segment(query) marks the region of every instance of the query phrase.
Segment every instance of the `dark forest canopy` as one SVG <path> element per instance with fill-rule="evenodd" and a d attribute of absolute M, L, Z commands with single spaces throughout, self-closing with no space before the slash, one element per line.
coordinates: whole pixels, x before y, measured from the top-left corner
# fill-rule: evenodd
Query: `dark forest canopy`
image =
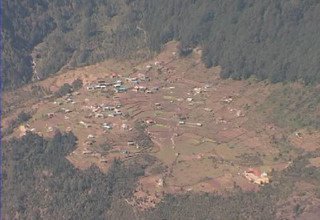
<path fill-rule="evenodd" d="M 28 82 L 32 79 L 32 64 L 31 53 L 36 51 L 41 58 L 37 60 L 37 73 L 43 78 L 58 71 L 63 65 L 76 66 L 87 65 L 113 57 L 126 58 L 138 50 L 149 48 L 153 51 L 159 51 L 163 44 L 173 39 L 181 41 L 183 49 L 190 48 L 200 45 L 203 49 L 203 62 L 209 67 L 220 64 L 223 68 L 222 76 L 237 79 L 246 78 L 253 74 L 259 79 L 268 79 L 275 82 L 300 80 L 308 84 L 319 82 L 320 76 L 320 2 L 316 0 L 303 1 L 299 0 L 287 0 L 283 1 L 265 0 L 167 0 L 160 1 L 154 0 L 97 0 L 93 1 L 77 0 L 22 0 L 3 0 L 3 58 L 4 84 L 5 88 L 15 87 Z M 143 30 L 147 33 L 146 37 Z"/>
<path fill-rule="evenodd" d="M 33 133 L 28 133 L 20 139 L 13 139 L 3 143 L 2 157 L 3 177 L 3 194 L 1 200 L 2 210 L 1 219 L 105 219 L 106 213 L 111 206 L 112 202 L 131 195 L 136 185 L 136 178 L 144 174 L 144 169 L 138 164 L 133 164 L 128 168 L 123 165 L 120 161 L 115 160 L 107 174 L 101 173 L 97 167 L 92 167 L 85 171 L 81 171 L 75 168 L 65 157 L 74 150 L 77 138 L 71 133 L 63 134 L 58 131 L 52 139 L 45 139 Z"/>
<path fill-rule="evenodd" d="M 277 202 L 286 201 L 295 190 L 294 182 L 305 181 L 310 182 L 317 186 L 313 194 L 320 199 L 320 170 L 309 165 L 308 159 L 320 156 L 320 151 L 305 154 L 295 159 L 290 167 L 282 172 L 273 172 L 273 183 L 263 187 L 257 192 L 244 192 L 236 185 L 234 191 L 224 195 L 205 193 L 201 194 L 191 193 L 180 195 L 166 195 L 163 201 L 154 208 L 143 213 L 136 210 L 125 202 L 125 198 L 130 198 L 137 185 L 137 179 L 145 174 L 145 165 L 134 162 L 128 166 L 115 159 L 107 174 L 101 173 L 97 166 L 83 171 L 77 169 L 64 157 L 74 150 L 77 139 L 72 133 L 64 133 L 57 132 L 53 138 L 47 139 L 32 133 L 28 133 L 20 139 L 15 138 L 3 143 L 2 155 L 3 193 L 1 200 L 2 211 L 1 215 L 2 219 L 117 219 L 213 219 L 258 219 L 275 219 L 277 212 L 282 209 Z M 300 209 L 294 210 L 297 216 L 303 213 L 303 203 Z"/>
<path fill-rule="evenodd" d="M 293 81 L 301 79 L 308 83 L 320 80 L 320 65 L 318 61 L 320 57 L 320 25 L 319 21 L 320 7 L 320 1 L 292 1 L 252 0 L 246 1 L 242 0 L 190 1 L 178 0 L 174 1 L 170 0 L 162 1 L 150 0 L 148 4 L 148 18 L 145 19 L 147 28 L 149 30 L 152 48 L 158 49 L 161 44 L 173 38 L 181 40 L 183 47 L 193 47 L 200 44 L 203 48 L 203 60 L 208 67 L 215 65 L 221 65 L 224 69 L 222 76 L 236 78 L 234 79 L 247 78 L 253 73 L 260 79 L 269 79 L 274 82 L 285 81 Z"/>

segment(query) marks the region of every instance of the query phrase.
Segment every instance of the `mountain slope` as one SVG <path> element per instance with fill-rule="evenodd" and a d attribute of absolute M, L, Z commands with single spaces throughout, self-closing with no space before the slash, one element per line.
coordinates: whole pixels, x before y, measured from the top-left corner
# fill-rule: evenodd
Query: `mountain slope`
<path fill-rule="evenodd" d="M 35 3 L 29 0 L 17 1 L 3 0 L 3 19 L 4 27 L 2 31 L 4 40 L 3 67 L 4 75 L 3 80 L 5 88 L 12 88 L 31 81 L 33 76 L 32 59 L 36 62 L 36 78 L 43 78 L 55 73 L 65 65 L 71 67 L 92 64 L 112 57 L 125 58 L 139 55 L 142 59 L 150 55 L 149 50 L 159 51 L 163 44 L 173 39 L 181 41 L 182 45 L 181 50 L 184 54 L 188 54 L 188 49 L 199 45 L 204 48 L 203 60 L 208 67 L 219 65 L 223 67 L 222 76 L 238 79 L 246 78 L 253 74 L 260 79 L 269 79 L 273 82 L 301 80 L 306 83 L 319 82 L 320 34 L 320 24 L 319 20 L 320 8 L 320 2 L 315 0 L 309 1 L 296 0 L 286 1 L 260 0 L 256 1 L 230 0 L 199 1 L 193 0 L 166 0 L 162 1 L 150 0 L 110 0 L 106 1 L 98 0 L 93 1 L 57 0 L 52 1 L 44 0 L 39 0 Z"/>

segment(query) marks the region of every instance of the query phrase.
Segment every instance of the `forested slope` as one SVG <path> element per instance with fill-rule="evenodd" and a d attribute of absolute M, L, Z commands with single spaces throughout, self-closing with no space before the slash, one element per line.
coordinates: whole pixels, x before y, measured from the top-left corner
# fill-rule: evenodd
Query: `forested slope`
<path fill-rule="evenodd" d="M 141 58 L 148 56 L 148 48 L 158 51 L 165 42 L 174 39 L 182 41 L 182 54 L 187 54 L 189 49 L 199 45 L 203 47 L 203 60 L 208 67 L 215 65 L 221 65 L 224 70 L 221 76 L 239 79 L 248 77 L 254 73 L 259 79 L 269 79 L 274 82 L 301 80 L 306 83 L 318 82 L 320 78 L 320 66 L 319 62 L 320 54 L 320 2 L 316 0 L 305 1 L 297 0 L 276 1 L 272 0 L 212 0 L 166 0 L 162 1 L 152 0 L 97 0 L 93 1 L 77 0 L 39 0 L 35 1 L 27 0 L 3 0 L 3 7 L 3 80 L 5 88 L 15 87 L 30 81 L 32 77 L 32 52 L 38 56 L 36 67 L 38 77 L 43 78 L 58 71 L 63 65 L 74 66 L 85 65 L 101 61 L 112 57 L 126 58 L 135 53 L 143 51 Z"/>
<path fill-rule="evenodd" d="M 203 60 L 207 66 L 220 65 L 224 68 L 223 77 L 246 78 L 254 73 L 260 79 L 270 78 L 273 82 L 302 79 L 307 83 L 320 80 L 320 66 L 319 62 L 320 54 L 320 39 L 319 35 L 320 25 L 319 19 L 320 1 L 292 1 L 252 0 L 247 1 L 241 0 L 190 1 L 176 0 L 170 0 L 162 1 L 150 0 L 146 9 L 147 13 L 146 24 L 149 30 L 152 48 L 157 48 L 162 43 L 173 38 L 181 40 L 183 48 L 193 47 L 199 44 L 204 48 L 203 55 Z"/>
<path fill-rule="evenodd" d="M 257 192 L 245 192 L 236 186 L 234 191 L 223 195 L 208 193 L 199 194 L 191 193 L 180 195 L 166 195 L 165 199 L 153 209 L 143 212 L 139 212 L 125 202 L 126 198 L 130 197 L 135 190 L 137 178 L 145 174 L 145 165 L 134 161 L 127 165 L 119 161 L 115 160 L 107 174 L 101 173 L 96 166 L 83 171 L 77 169 L 64 157 L 74 149 L 77 139 L 72 133 L 63 134 L 58 131 L 53 138 L 46 139 L 35 134 L 29 133 L 19 139 L 15 138 L 3 143 L 2 157 L 3 161 L 3 194 L 1 198 L 2 219 L 120 219 L 213 219 L 284 219 L 278 217 L 283 207 L 279 204 L 285 204 L 285 208 L 290 206 L 289 202 L 293 192 L 299 192 L 299 196 L 295 197 L 296 206 L 293 211 L 296 218 L 303 213 L 305 208 L 320 198 L 320 189 L 317 187 L 311 191 L 302 194 L 302 189 L 297 188 L 295 183 L 303 181 L 310 182 L 319 187 L 320 179 L 320 171 L 315 167 L 309 166 L 309 159 L 319 157 L 320 152 L 317 151 L 303 155 L 294 160 L 291 166 L 286 171 L 273 173 L 273 183 L 263 187 Z M 300 199 L 307 195 L 307 200 Z"/>
<path fill-rule="evenodd" d="M 142 166 L 137 164 L 133 164 L 128 168 L 118 161 L 115 160 L 107 175 L 102 173 L 96 166 L 82 172 L 75 168 L 65 157 L 68 154 L 73 150 L 77 139 L 72 133 L 62 134 L 58 131 L 52 139 L 45 139 L 37 135 L 29 133 L 20 139 L 12 139 L 8 142 L 4 142 L 2 154 L 3 162 L 3 193 L 1 199 L 1 206 L 2 208 L 1 219 L 105 219 L 106 212 L 110 209 L 112 203 L 117 201 L 124 197 L 130 196 L 134 188 L 137 177 L 144 174 L 144 170 Z"/>
<path fill-rule="evenodd" d="M 82 0 L 55 0 L 51 1 L 47 0 L 25 0 L 21 1 L 17 0 L 3 0 L 3 27 L 2 31 L 3 37 L 3 82 L 5 88 L 13 88 L 31 81 L 33 76 L 32 61 L 36 63 L 35 67 L 37 75 L 40 79 L 44 78 L 51 74 L 55 73 L 66 65 L 73 67 L 86 65 L 104 60 L 110 58 L 128 58 L 131 52 L 136 52 L 140 48 L 145 47 L 144 33 L 136 28 L 138 14 L 128 5 L 129 1 L 103 0 L 90 1 Z"/>

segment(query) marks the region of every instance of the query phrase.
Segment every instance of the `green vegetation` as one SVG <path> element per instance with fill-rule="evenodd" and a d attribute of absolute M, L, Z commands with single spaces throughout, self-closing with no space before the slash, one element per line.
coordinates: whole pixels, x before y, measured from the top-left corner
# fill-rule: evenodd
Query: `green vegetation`
<path fill-rule="evenodd" d="M 73 90 L 72 86 L 70 84 L 66 83 L 64 83 L 55 94 L 56 97 L 61 97 L 67 95 L 67 94 L 72 92 Z"/>
<path fill-rule="evenodd" d="M 154 51 L 159 51 L 163 44 L 173 39 L 181 41 L 180 54 L 184 56 L 188 55 L 194 47 L 200 45 L 203 49 L 203 60 L 207 67 L 220 64 L 223 68 L 222 77 L 231 77 L 235 79 L 247 78 L 254 73 L 258 79 L 269 79 L 273 82 L 302 80 L 306 84 L 319 82 L 320 78 L 318 61 L 320 57 L 319 17 L 320 11 L 320 4 L 317 0 L 305 1 L 269 1 L 217 0 L 166 0 L 162 1 L 152 0 L 97 0 L 93 1 L 79 0 L 39 0 L 35 1 L 27 0 L 3 0 L 3 54 L 4 88 L 12 88 L 28 82 L 32 79 L 32 56 L 36 63 L 36 70 L 39 77 L 44 78 L 51 74 L 55 73 L 64 66 L 72 67 L 86 65 L 116 57 L 120 58 L 137 57 L 143 58 L 150 54 L 148 48 Z"/>
<path fill-rule="evenodd" d="M 143 167 L 138 164 L 132 164 L 127 167 L 118 161 L 114 161 L 107 175 L 102 173 L 95 166 L 83 172 L 76 169 L 65 157 L 68 154 L 73 150 L 76 142 L 76 138 L 72 133 L 62 134 L 58 131 L 52 139 L 47 140 L 35 134 L 29 133 L 20 139 L 13 139 L 3 144 L 3 176 L 2 217 L 4 219 L 50 219 L 54 218 L 61 219 L 105 219 L 106 212 L 109 210 L 113 202 L 125 197 L 129 197 L 136 186 L 135 183 L 137 177 L 143 175 L 144 171 Z"/>
<path fill-rule="evenodd" d="M 273 183 L 262 187 L 259 192 L 244 192 L 238 188 L 233 192 L 223 196 L 215 194 L 191 194 L 176 196 L 168 195 L 162 203 L 158 205 L 155 209 L 147 213 L 147 219 L 234 219 L 276 219 L 276 215 L 279 208 L 278 203 L 282 201 L 286 201 L 290 200 L 290 195 L 297 190 L 294 184 L 299 181 L 306 181 L 314 184 L 316 193 L 320 188 L 320 171 L 315 167 L 308 166 L 308 158 L 317 157 L 320 152 L 315 152 L 311 154 L 306 154 L 297 158 L 288 169 L 282 172 L 273 172 Z M 300 204 L 293 207 L 293 211 L 297 215 L 302 215 L 304 207 L 308 204 Z"/>
<path fill-rule="evenodd" d="M 145 2 L 147 6 L 144 12 L 145 24 L 149 35 L 151 48 L 159 50 L 162 44 L 172 39 L 181 40 L 181 53 L 186 55 L 188 50 L 198 45 L 203 46 L 203 60 L 207 67 L 220 64 L 223 68 L 222 77 L 231 77 L 235 79 L 247 78 L 254 73 L 259 79 L 269 79 L 273 82 L 302 80 L 307 83 L 319 82 L 320 78 L 318 61 L 320 57 L 319 19 L 315 17 L 320 13 L 320 5 L 318 1 L 270 1 L 260 0 L 256 1 L 230 0 L 199 1 L 193 0 L 166 0 L 162 1 L 153 0 Z"/>
<path fill-rule="evenodd" d="M 73 81 L 71 85 L 74 91 L 79 90 L 81 87 L 82 89 L 83 83 L 84 82 L 80 79 L 75 79 L 77 80 Z"/>
<path fill-rule="evenodd" d="M 298 81 L 307 84 L 320 83 L 320 38 L 319 26 L 320 2 L 316 0 L 305 1 L 235 0 L 81 0 L 3 0 L 3 83 L 5 89 L 15 88 L 31 81 L 33 76 L 33 67 L 32 60 L 36 62 L 35 68 L 39 78 L 45 78 L 65 67 L 83 66 L 111 58 L 144 58 L 154 52 L 158 52 L 167 41 L 176 40 L 180 41 L 179 52 L 180 56 L 188 56 L 197 45 L 203 47 L 202 60 L 208 68 L 220 64 L 223 68 L 221 77 L 237 79 L 246 79 L 254 74 L 258 80 L 268 79 L 272 82 Z M 280 152 L 273 160 L 280 162 L 294 161 L 285 171 L 272 173 L 272 183 L 261 187 L 258 192 L 244 192 L 237 185 L 234 192 L 226 192 L 223 196 L 214 193 L 174 195 L 166 195 L 163 201 L 153 209 L 140 214 L 125 202 L 125 198 L 129 198 L 136 188 L 137 179 L 145 174 L 145 168 L 155 162 L 155 158 L 141 154 L 122 162 L 115 160 L 108 172 L 104 175 L 96 166 L 84 171 L 76 169 L 65 157 L 75 149 L 77 138 L 71 133 L 56 133 L 53 138 L 46 139 L 28 131 L 21 139 L 14 138 L 2 143 L 2 159 L 3 194 L 1 201 L 3 219 L 271 219 L 275 219 L 281 208 L 279 204 L 288 204 L 288 200 L 300 189 L 295 183 L 307 183 L 312 192 L 310 198 L 320 198 L 320 169 L 309 165 L 309 159 L 320 156 L 320 150 L 309 153 L 293 148 L 286 137 L 274 137 L 272 142 Z M 258 110 L 278 125 L 296 130 L 303 127 L 320 129 L 320 93 L 319 86 L 308 85 L 302 87 L 297 83 L 283 86 L 272 93 L 267 100 Z M 148 150 L 154 145 L 146 130 L 147 125 L 138 120 L 134 125 L 136 130 L 132 137 L 134 142 L 144 150 Z M 243 153 L 237 159 L 243 166 L 259 166 L 264 164 L 260 154 Z M 54 96 L 60 97 L 81 88 L 84 84 L 78 79 L 71 84 L 65 83 Z M 12 121 L 5 135 L 11 134 L 14 129 L 31 118 L 31 114 L 22 112 L 17 119 Z M 302 201 L 291 207 L 295 216 L 302 216 L 308 204 Z M 32 94 L 41 98 L 50 93 L 40 86 L 32 85 Z M 110 148 L 111 144 L 107 141 L 96 149 L 104 155 Z M 158 173 L 165 168 L 162 164 L 152 169 L 150 173 Z M 6 112 L 10 112 L 16 106 L 12 105 Z M 109 96 L 109 91 L 104 95 Z"/>
<path fill-rule="evenodd" d="M 319 111 L 320 107 L 320 89 L 315 87 L 304 87 L 287 85 L 283 85 L 281 88 L 273 92 L 269 97 L 265 103 L 261 106 L 259 110 L 267 113 L 270 119 L 277 123 L 278 125 L 283 126 L 289 127 L 292 129 L 296 129 L 304 127 L 310 127 L 318 129 L 320 128 L 320 115 Z"/>
<path fill-rule="evenodd" d="M 116 57 L 121 58 L 127 58 L 131 56 L 133 52 L 145 47 L 145 40 L 143 40 L 143 32 L 136 28 L 139 16 L 131 7 L 127 1 L 109 0 L 108 1 L 102 0 L 89 1 L 85 0 L 39 0 L 35 1 L 31 0 L 3 0 L 3 27 L 2 31 L 3 41 L 3 81 L 4 89 L 14 88 L 23 84 L 31 81 L 33 76 L 32 64 L 32 60 L 36 61 L 35 69 L 39 78 L 45 78 L 49 75 L 55 73 L 65 65 L 70 67 L 87 65 L 93 63 Z M 140 53 L 140 57 L 145 55 Z"/>
<path fill-rule="evenodd" d="M 59 98 L 60 97 L 62 97 L 74 91 L 76 91 L 80 89 L 83 85 L 83 83 L 81 79 L 77 79 L 71 83 L 71 86 L 69 83 L 65 83 L 61 86 L 57 92 L 55 92 L 55 96 Z"/>
<path fill-rule="evenodd" d="M 138 122 L 135 122 L 134 126 L 136 130 L 136 134 L 134 137 L 134 141 L 136 144 L 138 146 L 143 149 L 149 149 L 153 147 L 154 145 L 154 144 L 149 135 L 147 134 L 146 129 L 146 124 L 141 121 L 136 121 Z"/>
<path fill-rule="evenodd" d="M 315 186 L 314 191 L 315 197 L 320 190 L 320 170 L 309 165 L 309 159 L 320 156 L 320 151 L 305 154 L 295 159 L 290 167 L 282 172 L 272 172 L 273 180 L 272 184 L 262 187 L 259 192 L 245 192 L 236 186 L 236 190 L 225 195 L 212 194 L 206 193 L 202 194 L 168 195 L 156 208 L 143 213 L 136 212 L 123 199 L 131 196 L 136 186 L 137 177 L 144 175 L 145 166 L 155 159 L 146 157 L 142 163 L 133 162 L 128 166 L 116 160 L 107 174 L 101 173 L 98 168 L 92 167 L 84 172 L 73 167 L 65 157 L 73 150 L 77 139 L 72 133 L 62 134 L 58 132 L 50 139 L 45 139 L 37 135 L 29 133 L 20 139 L 13 139 L 3 144 L 3 177 L 2 218 L 7 219 L 50 219 L 54 218 L 61 219 L 213 219 L 270 219 L 274 219 L 278 210 L 278 203 L 290 199 L 290 195 L 296 191 L 294 183 L 301 181 L 311 183 Z M 306 204 L 302 203 L 291 208 L 293 213 L 299 215 L 303 214 Z"/>
<path fill-rule="evenodd" d="M 19 114 L 16 119 L 10 121 L 9 124 L 8 128 L 7 129 L 3 131 L 3 133 L 5 136 L 13 133 L 14 129 L 18 128 L 20 125 L 28 121 L 32 117 L 30 113 L 22 112 L 20 113 Z"/>

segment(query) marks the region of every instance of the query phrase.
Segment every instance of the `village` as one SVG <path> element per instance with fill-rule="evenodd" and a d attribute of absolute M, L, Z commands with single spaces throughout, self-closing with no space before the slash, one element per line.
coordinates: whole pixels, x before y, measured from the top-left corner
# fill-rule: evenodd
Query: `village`
<path fill-rule="evenodd" d="M 66 158 L 79 169 L 86 169 L 93 165 L 98 166 L 103 172 L 107 172 L 114 159 L 129 161 L 144 155 L 152 156 L 157 161 L 147 169 L 146 176 L 139 180 L 139 185 L 132 198 L 128 198 L 127 202 L 142 209 L 148 209 L 161 201 L 162 196 L 168 193 L 182 193 L 190 191 L 211 192 L 220 192 L 232 189 L 235 184 L 246 190 L 258 190 L 259 186 L 271 183 L 272 170 L 285 169 L 290 161 L 278 161 L 274 159 L 280 151 L 271 144 L 271 137 L 277 135 L 278 128 L 265 122 L 263 127 L 252 129 L 259 118 L 254 118 L 252 105 L 258 105 L 267 95 L 269 91 L 263 91 L 263 86 L 251 86 L 250 90 L 245 90 L 243 81 L 236 81 L 231 84 L 219 78 L 219 67 L 208 70 L 203 68 L 197 50 L 193 57 L 183 60 L 178 58 L 175 47 L 169 46 L 154 60 L 126 68 L 117 66 L 106 73 L 95 74 L 94 77 L 86 78 L 86 74 L 80 75 L 84 83 L 83 87 L 62 97 L 44 102 L 36 107 L 36 112 L 31 120 L 19 130 L 22 135 L 28 130 L 47 136 L 53 135 L 56 130 L 72 132 L 78 137 L 78 147 Z M 304 138 L 300 132 L 295 138 Z"/>

